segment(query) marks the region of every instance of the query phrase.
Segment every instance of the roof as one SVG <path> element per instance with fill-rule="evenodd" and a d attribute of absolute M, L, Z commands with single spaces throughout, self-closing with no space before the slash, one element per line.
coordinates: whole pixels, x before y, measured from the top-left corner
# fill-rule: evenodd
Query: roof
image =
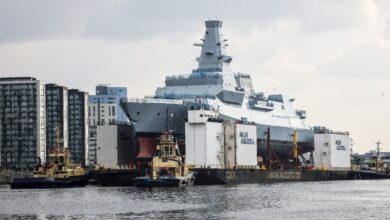
<path fill-rule="evenodd" d="M 34 81 L 37 79 L 33 77 L 2 77 L 1 76 L 0 81 Z"/>

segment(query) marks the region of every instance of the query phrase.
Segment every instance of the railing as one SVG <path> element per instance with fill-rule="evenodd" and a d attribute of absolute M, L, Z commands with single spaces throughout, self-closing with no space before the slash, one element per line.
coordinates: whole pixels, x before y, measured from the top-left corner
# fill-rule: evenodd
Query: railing
<path fill-rule="evenodd" d="M 165 79 L 167 80 L 182 79 L 188 79 L 190 78 L 190 74 L 183 74 L 181 75 L 176 75 L 166 76 Z"/>
<path fill-rule="evenodd" d="M 161 96 L 156 96 L 156 98 L 167 99 L 215 99 L 215 95 L 205 94 L 197 94 L 199 95 L 191 94 L 176 94 L 170 93 L 172 94 L 166 93 Z"/>
<path fill-rule="evenodd" d="M 149 98 L 122 98 L 121 101 L 121 103 L 131 102 L 134 103 L 156 103 L 173 104 L 183 104 L 183 101 L 181 100 L 167 99 Z"/>
<path fill-rule="evenodd" d="M 221 75 L 219 74 L 208 74 L 201 72 L 195 72 L 192 74 L 188 74 L 176 75 L 166 76 L 165 79 L 167 80 L 184 79 L 195 79 L 212 78 L 221 78 Z"/>
<path fill-rule="evenodd" d="M 237 72 L 238 73 L 234 73 L 235 78 L 236 77 L 247 78 L 251 78 L 251 76 L 249 74 Z"/>

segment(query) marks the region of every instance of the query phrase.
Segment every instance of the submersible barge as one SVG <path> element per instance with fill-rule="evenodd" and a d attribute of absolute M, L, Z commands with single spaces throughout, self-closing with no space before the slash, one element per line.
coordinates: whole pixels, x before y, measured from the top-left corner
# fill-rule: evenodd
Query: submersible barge
<path fill-rule="evenodd" d="M 355 172 L 349 171 L 333 171 L 311 170 L 270 170 L 248 169 L 217 169 L 201 168 L 191 169 L 191 170 L 197 173 L 195 181 L 195 185 L 210 185 L 233 184 L 267 183 L 288 182 L 296 182 L 319 181 L 342 180 L 348 180 L 359 179 Z"/>

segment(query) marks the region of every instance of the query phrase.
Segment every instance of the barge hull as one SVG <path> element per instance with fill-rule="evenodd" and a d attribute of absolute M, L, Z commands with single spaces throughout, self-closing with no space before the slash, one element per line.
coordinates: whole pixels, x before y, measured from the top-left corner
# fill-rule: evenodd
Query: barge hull
<path fill-rule="evenodd" d="M 242 184 L 265 183 L 292 182 L 324 181 L 339 180 L 349 180 L 358 179 L 356 173 L 349 171 L 331 171 L 309 170 L 273 170 L 275 171 L 252 169 L 222 169 L 200 168 L 190 170 L 196 172 L 195 185 L 209 185 Z"/>
<path fill-rule="evenodd" d="M 100 186 L 133 186 L 134 184 L 133 180 L 138 176 L 140 176 L 144 174 L 143 172 L 138 171 L 134 169 L 129 169 L 125 170 L 110 170 L 94 171 L 93 176 L 93 177 L 97 182 Z"/>

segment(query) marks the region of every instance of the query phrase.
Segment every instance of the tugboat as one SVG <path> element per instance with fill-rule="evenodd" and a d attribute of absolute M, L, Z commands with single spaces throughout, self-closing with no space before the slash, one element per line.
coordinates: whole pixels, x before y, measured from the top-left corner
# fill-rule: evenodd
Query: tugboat
<path fill-rule="evenodd" d="M 59 131 L 58 126 L 56 130 L 57 136 L 56 143 L 54 148 L 49 149 L 49 163 L 46 165 L 42 165 L 40 158 L 38 156 L 38 162 L 35 166 L 34 171 L 32 177 L 15 177 L 11 179 L 10 185 L 11 189 L 36 188 L 58 188 L 79 187 L 83 187 L 87 184 L 90 177 L 82 167 L 76 164 L 71 163 L 70 154 L 69 148 L 61 147 L 62 140 L 59 137 Z"/>
<path fill-rule="evenodd" d="M 134 179 L 134 185 L 137 187 L 181 187 L 193 185 L 195 180 L 195 172 L 189 172 L 180 153 L 177 141 L 174 141 L 173 135 L 169 133 L 162 133 L 159 144 L 157 146 L 155 154 L 152 160 L 152 165 L 151 172 L 150 176 L 138 177 Z"/>
<path fill-rule="evenodd" d="M 387 166 L 385 167 L 384 161 L 382 160 L 380 150 L 380 146 L 381 142 L 377 141 L 376 146 L 377 144 L 376 155 L 371 155 L 370 159 L 363 161 L 363 163 L 361 167 L 357 172 L 357 178 L 360 179 L 390 179 L 390 175 L 389 170 Z"/>

